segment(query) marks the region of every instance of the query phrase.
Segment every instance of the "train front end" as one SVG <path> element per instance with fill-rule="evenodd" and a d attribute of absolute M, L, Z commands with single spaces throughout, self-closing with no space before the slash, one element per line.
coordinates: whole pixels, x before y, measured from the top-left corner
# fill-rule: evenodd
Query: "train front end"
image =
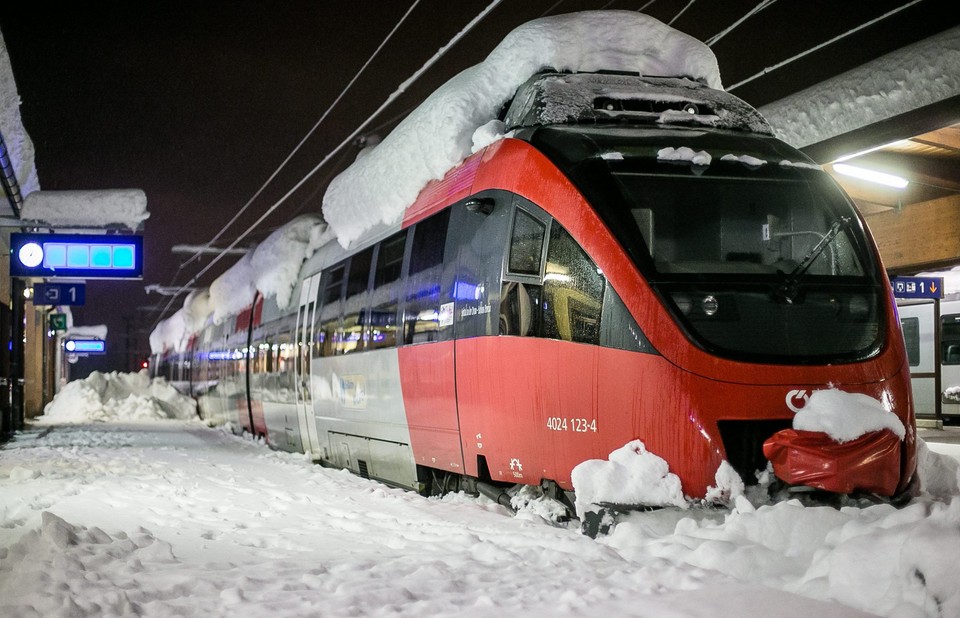
<path fill-rule="evenodd" d="M 610 360 L 622 370 L 658 376 L 659 388 L 651 388 L 650 380 L 615 380 L 627 417 L 608 446 L 621 446 L 624 433 L 644 440 L 648 449 L 666 459 L 690 497 L 703 497 L 724 460 L 730 463 L 749 485 L 771 464 L 775 475 L 785 484 L 844 494 L 867 493 L 891 497 L 908 490 L 916 469 L 915 423 L 906 356 L 887 276 L 862 217 L 836 183 L 805 155 L 773 137 L 762 118 L 741 100 L 685 80 L 598 76 L 584 77 L 551 76 L 506 123 L 562 171 L 590 206 L 590 214 L 559 208 L 556 215 L 594 257 L 659 357 L 638 355 Z M 795 416 L 812 401 L 818 405 L 827 399 L 826 425 L 808 429 L 794 427 Z M 887 424 L 863 421 L 860 435 L 831 431 L 830 424 L 855 429 L 858 401 L 887 416 Z M 580 112 L 549 110 L 550 100 L 568 102 L 574 97 L 557 95 L 566 86 L 591 102 Z M 616 242 L 615 249 L 586 233 L 595 215 Z"/>

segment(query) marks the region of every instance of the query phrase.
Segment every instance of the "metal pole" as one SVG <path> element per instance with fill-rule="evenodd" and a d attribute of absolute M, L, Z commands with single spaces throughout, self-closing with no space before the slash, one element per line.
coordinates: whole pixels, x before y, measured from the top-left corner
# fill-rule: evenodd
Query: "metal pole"
<path fill-rule="evenodd" d="M 14 431 L 22 429 L 24 425 L 24 363 L 25 351 L 24 346 L 25 314 L 25 282 L 20 277 L 12 277 L 11 282 L 12 320 L 12 344 L 10 370 L 11 403 L 13 422 L 11 427 Z"/>

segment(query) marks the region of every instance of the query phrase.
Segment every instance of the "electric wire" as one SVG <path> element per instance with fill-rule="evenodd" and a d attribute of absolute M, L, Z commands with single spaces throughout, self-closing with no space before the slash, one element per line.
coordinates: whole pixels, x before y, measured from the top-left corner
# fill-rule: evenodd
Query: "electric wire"
<path fill-rule="evenodd" d="M 808 55 L 861 30 L 887 18 L 922 1 L 923 0 L 914 0 L 908 3 L 890 11 L 861 25 L 816 46 L 761 71 L 756 74 L 726 88 L 727 93 L 754 80 L 778 69 L 792 62 Z"/>
<path fill-rule="evenodd" d="M 697 0 L 689 0 L 688 4 L 681 9 L 671 20 L 667 25 L 671 25 L 691 7 Z"/>
<path fill-rule="evenodd" d="M 493 0 L 445 45 L 438 50 L 424 65 L 402 83 L 398 87 L 377 110 L 330 152 L 310 171 L 261 215 L 254 223 L 222 251 L 232 249 L 271 214 L 345 146 L 353 141 L 363 130 L 370 123 L 402 94 L 418 79 L 504 0 Z M 217 263 L 226 254 L 221 252 L 181 287 L 185 288 L 191 286 Z M 166 305 L 153 325 L 154 330 L 172 305 L 175 295 Z"/>
<path fill-rule="evenodd" d="M 731 25 L 719 33 L 709 38 L 705 42 L 705 44 L 711 47 L 749 18 L 773 4 L 777 0 L 763 0 L 746 14 L 736 21 Z"/>
<path fill-rule="evenodd" d="M 238 219 L 262 193 L 314 133 L 373 61 L 417 6 L 421 0 L 415 0 L 409 8 L 353 77 L 329 106 L 308 132 L 254 194 L 234 215 L 212 239 L 205 244 L 211 245 L 221 238 L 228 228 L 234 224 Z M 183 264 L 188 265 L 202 254 L 198 251 Z"/>

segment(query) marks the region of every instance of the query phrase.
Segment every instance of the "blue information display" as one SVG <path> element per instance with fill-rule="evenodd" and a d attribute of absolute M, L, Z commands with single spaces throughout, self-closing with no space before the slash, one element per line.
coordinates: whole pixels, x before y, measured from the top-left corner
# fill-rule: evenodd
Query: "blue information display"
<path fill-rule="evenodd" d="M 71 338 L 64 341 L 64 348 L 68 353 L 85 354 L 106 354 L 106 349 L 105 341 L 99 339 L 89 338 Z"/>
<path fill-rule="evenodd" d="M 943 279 L 935 277 L 896 277 L 891 280 L 895 297 L 903 299 L 943 299 Z"/>
<path fill-rule="evenodd" d="M 50 278 L 63 277 L 97 279 L 108 278 L 141 279 L 143 270 L 143 252 L 142 235 L 86 235 L 13 233 L 10 242 L 10 275 L 20 277 L 39 277 Z"/>
<path fill-rule="evenodd" d="M 85 284 L 81 283 L 45 283 L 33 285 L 33 305 L 64 305 L 81 306 L 85 304 Z"/>

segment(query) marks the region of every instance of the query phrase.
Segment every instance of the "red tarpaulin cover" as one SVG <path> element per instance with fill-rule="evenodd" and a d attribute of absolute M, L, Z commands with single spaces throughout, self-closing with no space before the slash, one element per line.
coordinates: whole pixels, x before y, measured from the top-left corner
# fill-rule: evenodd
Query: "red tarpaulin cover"
<path fill-rule="evenodd" d="M 900 476 L 900 439 L 889 430 L 871 432 L 851 441 L 839 443 L 825 433 L 787 429 L 778 432 L 764 442 L 763 451 L 767 459 L 772 462 L 776 476 L 790 485 L 804 485 L 844 494 L 861 491 L 891 496 L 895 493 Z"/>

